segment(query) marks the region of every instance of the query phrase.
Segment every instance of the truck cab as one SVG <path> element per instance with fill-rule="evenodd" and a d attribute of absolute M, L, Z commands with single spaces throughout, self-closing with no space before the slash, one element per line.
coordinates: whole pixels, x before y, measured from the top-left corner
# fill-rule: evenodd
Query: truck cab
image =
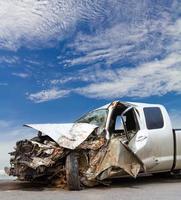
<path fill-rule="evenodd" d="M 85 122 L 94 124 L 100 126 L 100 133 L 103 129 L 106 133 L 106 138 L 109 139 L 112 137 L 119 136 L 122 143 L 123 143 L 141 160 L 144 165 L 144 171 L 152 173 L 174 170 L 181 168 L 181 157 L 176 155 L 176 151 L 181 153 L 181 149 L 178 149 L 178 145 L 176 148 L 176 138 L 181 141 L 181 137 L 177 135 L 173 129 L 169 116 L 164 106 L 157 104 L 152 104 L 129 102 L 125 102 L 115 101 L 89 113 L 75 122 Z"/>

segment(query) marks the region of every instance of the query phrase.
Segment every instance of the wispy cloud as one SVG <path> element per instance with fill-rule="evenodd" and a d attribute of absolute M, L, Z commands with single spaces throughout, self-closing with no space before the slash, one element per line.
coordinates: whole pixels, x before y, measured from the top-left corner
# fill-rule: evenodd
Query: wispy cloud
<path fill-rule="evenodd" d="M 76 93 L 77 92 L 86 96 L 94 98 L 118 98 L 127 96 L 128 97 L 146 97 L 156 95 L 163 95 L 172 92 L 181 93 L 181 54 L 174 53 L 169 55 L 165 58 L 160 60 L 156 60 L 151 62 L 145 63 L 135 68 L 122 68 L 115 70 L 103 70 L 99 72 L 99 76 L 105 77 L 107 73 L 108 74 L 114 74 L 110 80 L 97 82 L 98 83 L 93 83 L 81 88 L 76 89 Z"/>
<path fill-rule="evenodd" d="M 133 31 L 131 36 L 128 32 L 126 35 L 123 29 L 123 32 L 119 26 L 114 27 L 108 31 L 96 36 L 81 36 L 72 46 L 78 51 L 86 52 L 86 55 L 74 59 L 69 59 L 70 66 L 78 64 L 83 66 L 90 65 L 91 67 L 79 71 L 76 76 L 70 76 L 60 80 L 63 82 L 54 81 L 54 84 L 63 83 L 67 81 L 76 81 L 89 82 L 88 86 L 74 89 L 74 92 L 93 98 L 118 98 L 126 96 L 129 97 L 146 97 L 154 95 L 163 95 L 172 92 L 180 93 L 181 91 L 181 19 L 178 18 L 175 22 L 171 23 L 169 20 L 163 21 L 163 25 L 159 26 L 159 21 L 152 24 L 148 30 L 163 34 L 161 42 L 159 36 L 157 42 L 155 41 L 152 43 L 145 47 L 145 49 L 140 48 L 134 49 L 135 45 L 142 45 L 142 41 L 148 38 L 146 29 L 140 30 L 140 34 L 137 34 L 137 31 Z M 126 59 L 130 61 L 130 59 L 134 59 L 138 61 L 141 57 L 145 60 L 140 63 L 137 67 L 123 67 L 119 64 L 113 69 L 110 64 L 115 63 L 119 60 Z M 104 59 L 107 64 L 107 69 L 99 67 L 101 66 L 96 63 L 95 67 L 91 66 L 92 63 L 99 61 Z M 121 55 L 119 49 L 123 49 L 128 42 L 130 49 L 125 50 Z M 157 53 L 163 57 L 159 59 L 152 58 L 152 56 L 158 54 Z M 153 45 L 150 48 L 149 45 Z"/>
<path fill-rule="evenodd" d="M 30 76 L 28 73 L 12 73 L 12 75 L 19 77 L 24 79 Z"/>
<path fill-rule="evenodd" d="M 6 64 L 4 63 L 9 64 L 15 64 L 19 62 L 19 58 L 16 56 L 0 56 L 0 64 Z M 1 48 L 1 43 L 0 46 Z"/>
<path fill-rule="evenodd" d="M 74 50 L 78 55 L 74 56 L 73 54 L 72 58 L 65 60 L 59 62 L 62 63 L 67 67 L 71 67 L 75 65 L 90 65 L 99 62 L 103 61 L 108 64 L 112 64 L 128 57 L 132 59 L 138 57 L 146 59 L 147 55 L 151 56 L 153 53 L 152 49 L 147 45 L 147 50 L 140 52 L 140 54 L 137 54 L 138 48 L 145 42 L 141 40 L 143 40 L 145 29 L 140 27 L 140 33 L 138 34 L 134 33 L 138 30 L 133 29 L 131 34 L 131 31 L 125 30 L 121 23 L 95 36 L 88 36 L 80 34 L 77 38 L 74 44 L 71 45 L 72 51 Z"/>
<path fill-rule="evenodd" d="M 70 46 L 70 48 L 73 53 L 71 58 L 66 59 L 62 59 L 62 56 L 58 57 L 62 65 L 63 63 L 65 67 L 80 66 L 84 66 L 93 64 L 99 62 L 103 62 L 110 65 L 118 62 L 127 60 L 133 62 L 143 62 L 148 61 L 161 54 L 167 54 L 173 51 L 180 49 L 181 35 L 181 19 L 177 19 L 175 22 L 171 21 L 172 15 L 164 15 L 158 19 L 152 20 L 147 19 L 143 19 L 142 23 L 137 22 L 133 25 L 129 23 L 128 24 L 121 22 L 119 22 L 110 28 L 110 27 L 93 35 L 79 34 L 74 42 Z"/>
<path fill-rule="evenodd" d="M 179 16 L 179 1 L 170 1 L 166 3 L 161 1 L 154 3 L 150 1 L 140 1 L 132 0 L 128 1 L 108 0 L 97 0 L 93 1 L 87 0 L 55 0 L 45 1 L 31 0 L 27 1 L 23 0 L 6 1 L 0 0 L 0 48 L 17 49 L 22 46 L 31 47 L 44 45 L 48 46 L 55 42 L 59 41 L 71 34 L 71 39 L 66 41 L 61 49 L 62 53 L 58 58 L 58 62 L 66 67 L 73 67 L 65 73 L 66 69 L 51 67 L 51 72 L 49 78 L 45 71 L 41 70 L 43 64 L 37 67 L 33 75 L 42 88 L 40 91 L 32 91 L 27 94 L 28 99 L 37 103 L 43 102 L 65 97 L 74 92 L 92 98 L 111 98 L 127 96 L 132 97 L 144 97 L 154 95 L 163 95 L 170 92 L 180 93 L 180 71 L 181 31 L 181 20 Z M 77 81 L 81 86 L 77 87 L 70 85 L 66 90 L 66 84 Z M 27 77 L 27 73 L 13 73 L 13 75 L 23 78 Z M 47 90 L 46 83 L 51 83 Z M 76 35 L 72 35 L 76 29 Z M 58 73 L 54 73 L 57 68 Z"/>
<path fill-rule="evenodd" d="M 68 90 L 61 90 L 53 88 L 54 89 L 44 90 L 36 93 L 30 94 L 28 95 L 28 99 L 29 99 L 35 102 L 35 103 L 39 103 L 48 101 L 57 99 L 65 97 L 72 91 Z"/>
<path fill-rule="evenodd" d="M 92 98 L 111 99 L 115 98 L 128 97 L 146 97 L 156 95 L 160 96 L 166 94 L 170 92 L 181 93 L 181 54 L 173 53 L 162 59 L 149 62 L 140 65 L 134 68 L 127 67 L 123 68 L 102 70 L 97 70 L 96 73 L 93 71 L 86 74 L 86 70 L 83 76 L 77 76 L 77 79 L 88 82 L 89 81 L 93 82 L 83 87 L 75 88 L 71 90 L 61 90 L 55 89 L 49 90 L 45 90 L 34 94 L 30 94 L 28 98 L 36 102 L 42 102 L 64 97 L 68 95 L 72 92 L 76 93 Z"/>
<path fill-rule="evenodd" d="M 42 0 L 43 1 L 35 0 L 21 0 L 23 1 L 15 0 L 14 1 L 8 0 L 0 0 L 0 40 L 0 48 L 13 50 L 17 50 L 20 46 L 33 47 L 39 47 L 40 43 L 43 46 L 47 46 L 51 45 L 52 41 L 58 41 L 64 38 L 67 34 L 72 33 L 76 25 L 79 20 L 94 20 L 97 16 L 100 16 L 100 12 L 103 1 L 99 1 L 79 0 L 76 1 L 72 0 L 48 0 L 50 1 Z"/>
<path fill-rule="evenodd" d="M 118 46 L 119 55 L 123 55 L 131 46 L 127 41 L 136 41 L 136 39 L 140 40 L 142 35 L 145 37 L 146 32 L 154 33 L 155 26 L 161 30 L 166 24 L 164 23 L 170 19 L 170 12 L 174 11 L 176 16 L 176 11 L 179 6 L 179 1 L 176 1 L 164 3 L 161 1 L 154 4 L 149 1 L 144 0 L 140 1 L 132 0 L 128 1 L 116 0 L 96 0 L 92 1 L 88 0 L 48 0 L 50 1 L 42 0 L 43 1 L 35 0 L 21 0 L 23 1 L 15 0 L 14 1 L 8 0 L 0 0 L 0 48 L 5 49 L 17 50 L 19 48 L 23 46 L 30 47 L 30 48 L 35 47 L 50 46 L 56 42 L 63 39 L 74 32 L 78 23 L 81 22 L 88 24 L 88 29 L 98 32 L 92 39 L 80 34 L 75 45 L 81 43 L 84 39 L 88 39 L 87 44 L 81 45 L 78 50 L 82 50 L 83 48 L 90 49 L 89 47 L 92 41 L 98 41 L 102 48 L 106 47 L 110 44 L 114 44 L 113 49 L 114 51 L 116 41 L 120 40 Z M 151 41 L 156 39 L 151 33 L 145 41 Z M 96 53 L 97 59 L 100 59 L 98 55 L 104 53 L 98 51 L 102 49 L 98 49 Z M 105 57 L 108 57 L 110 53 L 110 49 L 107 49 Z M 110 27 L 110 32 L 108 28 L 103 34 L 105 26 Z M 100 43 L 98 39 L 105 40 L 105 43 Z M 73 61 L 77 63 L 78 59 Z M 90 57 L 95 55 L 89 54 Z M 84 36 L 81 40 L 80 36 Z M 122 49 L 119 45 L 123 45 Z"/>
<path fill-rule="evenodd" d="M 124 29 L 121 24 L 116 25 L 108 29 L 104 32 L 99 33 L 94 36 L 86 35 L 79 35 L 75 42 L 70 46 L 77 52 L 81 52 L 81 56 L 80 56 L 66 60 L 66 66 L 72 66 L 76 65 L 84 67 L 87 66 L 87 69 L 80 70 L 76 74 L 76 76 L 73 75 L 53 81 L 52 84 L 62 84 L 74 81 L 80 81 L 89 83 L 84 87 L 74 88 L 74 92 L 93 98 L 117 98 L 126 96 L 129 97 L 146 97 L 156 95 L 163 95 L 170 92 L 181 93 L 181 31 L 181 19 L 179 18 L 171 22 L 170 15 L 166 15 L 158 21 L 152 20 L 149 25 L 145 21 L 136 30 L 134 26 L 133 30 Z M 117 62 L 122 60 L 122 59 L 132 63 L 130 67 L 123 67 L 122 64 Z M 100 67 L 103 62 L 106 68 Z M 99 62 L 101 63 L 93 65 L 91 64 Z M 114 68 L 112 68 L 111 64 L 115 64 Z M 133 66 L 135 62 L 136 67 Z"/>

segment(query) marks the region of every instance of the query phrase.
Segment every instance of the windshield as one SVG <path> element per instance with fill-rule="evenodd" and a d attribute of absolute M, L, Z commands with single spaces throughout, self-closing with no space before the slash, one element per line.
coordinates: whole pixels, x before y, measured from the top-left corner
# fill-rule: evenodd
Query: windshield
<path fill-rule="evenodd" d="M 90 112 L 82 117 L 78 120 L 77 119 L 76 123 L 87 123 L 99 126 L 100 127 L 104 127 L 106 123 L 108 111 L 107 109 L 101 109 L 97 110 Z"/>

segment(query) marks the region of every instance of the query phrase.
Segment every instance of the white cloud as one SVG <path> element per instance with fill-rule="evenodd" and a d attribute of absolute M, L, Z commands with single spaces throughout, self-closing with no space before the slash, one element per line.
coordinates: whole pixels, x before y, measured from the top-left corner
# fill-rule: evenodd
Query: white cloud
<path fill-rule="evenodd" d="M 16 56 L 0 56 L 0 64 L 5 64 L 3 63 L 10 64 L 14 64 L 19 62 L 19 58 Z M 1 48 L 1 44 L 0 45 Z M 1 40 L 0 42 L 1 43 Z"/>
<path fill-rule="evenodd" d="M 58 8 L 58 1 L 52 2 L 54 1 L 45 1 L 31 0 L 27 1 L 23 0 L 24 1 L 14 0 L 13 2 L 10 0 L 5 1 L 1 0 L 0 3 L 0 25 L 1 23 L 0 30 L 0 48 L 6 48 L 14 50 L 21 46 L 23 41 L 28 43 L 29 41 L 38 40 L 48 40 L 51 36 L 55 34 L 58 29 L 63 29 L 66 23 L 64 25 L 64 20 L 65 16 L 63 16 L 63 12 L 68 13 L 69 7 L 66 3 L 62 5 L 62 13 L 60 8 L 60 14 L 58 14 L 59 9 Z M 60 22 L 62 18 L 62 23 Z"/>
<path fill-rule="evenodd" d="M 181 93 L 181 19 L 179 18 L 173 23 L 168 19 L 162 21 L 164 22 L 158 21 L 153 21 L 150 27 L 148 24 L 149 32 L 161 32 L 162 36 L 155 41 L 146 41 L 148 38 L 148 33 L 147 29 L 139 30 L 121 30 L 121 26 L 117 25 L 110 29 L 95 36 L 89 36 L 81 35 L 72 45 L 76 51 L 84 52 L 87 54 L 76 58 L 67 60 L 70 66 L 77 65 L 89 65 L 100 60 L 105 60 L 107 68 L 101 69 L 100 65 L 91 66 L 92 70 L 82 70 L 75 76 L 69 76 L 60 80 L 89 82 L 88 86 L 74 89 L 74 92 L 93 98 L 115 98 L 127 96 L 130 97 L 146 97 L 154 95 L 163 95 L 172 92 Z M 144 61 L 136 67 L 122 67 L 117 64 L 116 68 L 112 69 L 110 64 L 114 63 L 121 59 L 132 60 L 139 60 L 141 57 Z M 158 53 L 164 57 L 158 60 L 154 60 L 152 56 Z M 135 46 L 143 45 L 145 43 L 149 45 L 144 48 L 146 49 L 139 48 L 135 49 Z M 63 84 L 64 82 L 58 82 L 54 82 Z"/>
<path fill-rule="evenodd" d="M 12 75 L 22 78 L 24 78 L 24 79 L 30 76 L 28 73 L 12 73 Z"/>
<path fill-rule="evenodd" d="M 117 43 L 113 41 L 118 36 L 118 41 L 123 37 L 121 41 L 125 40 L 136 41 L 136 38 L 140 39 L 140 36 L 146 32 L 152 31 L 156 26 L 160 30 L 165 25 L 164 21 L 168 21 L 173 13 L 177 14 L 178 2 L 177 0 L 172 3 L 167 4 L 160 2 L 154 3 L 144 0 L 139 1 L 133 0 L 126 1 L 118 0 L 71 0 L 20 0 L 0 0 L 0 48 L 15 50 L 22 46 L 30 47 L 34 46 L 39 47 L 42 45 L 50 46 L 52 42 L 59 41 L 76 30 L 76 25 L 80 22 L 86 22 L 91 30 L 96 30 L 96 32 L 100 33 L 97 39 L 106 39 L 107 41 L 106 45 L 110 43 Z M 123 44 L 124 48 L 117 49 L 123 54 L 124 49 L 130 48 L 129 45 Z M 103 34 L 105 26 L 111 27 L 112 32 L 107 30 L 105 34 Z M 102 48 L 105 46 L 98 41 Z M 91 42 L 90 38 L 88 36 L 88 42 Z M 92 39 L 96 42 L 96 37 Z M 85 47 L 81 45 L 80 49 Z M 101 35 L 106 37 L 101 38 Z M 87 43 L 89 46 L 91 43 Z"/>
<path fill-rule="evenodd" d="M 161 60 L 152 61 L 152 62 L 145 63 L 135 68 L 122 68 L 115 70 L 103 70 L 99 72 L 99 76 L 105 77 L 107 73 L 108 74 L 113 74 L 112 79 L 105 81 L 101 81 L 96 83 L 92 83 L 84 87 L 76 89 L 76 93 L 77 92 L 86 96 L 94 98 L 119 98 L 127 96 L 128 97 L 146 97 L 154 95 L 163 95 L 172 92 L 181 93 L 181 54 L 174 53 L 169 55 L 165 58 Z"/>
<path fill-rule="evenodd" d="M 63 57 L 58 57 L 60 63 L 66 67 L 70 67 L 75 65 L 80 66 L 91 65 L 101 61 L 108 65 L 113 64 L 122 60 L 128 60 L 134 62 L 142 62 L 147 61 L 163 53 L 168 53 L 172 50 L 171 45 L 176 45 L 176 39 L 178 43 L 178 38 L 180 38 L 180 20 L 175 21 L 177 22 L 172 21 L 174 11 L 176 14 L 178 10 L 173 8 L 168 8 L 164 10 L 164 6 L 158 3 L 153 6 L 146 1 L 130 1 L 130 3 L 125 3 L 112 2 L 112 6 L 115 4 L 120 12 L 115 16 L 114 11 L 112 15 L 115 17 L 114 21 L 111 17 L 112 21 L 111 26 L 98 30 L 93 34 L 79 33 L 76 38 L 74 42 L 69 45 L 72 52 L 72 58 L 68 53 L 68 59 L 61 58 Z M 155 14 L 150 14 L 153 12 Z"/>
<path fill-rule="evenodd" d="M 140 65 L 134 68 L 125 67 L 125 68 L 110 69 L 104 70 L 100 69 L 95 71 L 90 71 L 84 70 L 79 74 L 77 75 L 75 80 L 80 80 L 84 82 L 88 82 L 87 86 L 72 89 L 70 90 L 60 90 L 56 89 L 42 91 L 38 93 L 29 95 L 29 99 L 38 102 L 42 102 L 64 97 L 68 95 L 72 92 L 80 94 L 90 98 L 111 99 L 126 97 L 137 97 L 141 98 L 156 95 L 161 96 L 171 92 L 181 94 L 181 55 L 177 53 L 173 53 L 162 59 L 149 62 Z M 53 83 L 57 85 L 58 80 L 54 80 Z"/>
<path fill-rule="evenodd" d="M 16 0 L 0 0 L 0 48 L 15 50 L 22 46 L 30 47 L 34 45 L 34 46 L 39 47 L 40 43 L 47 46 L 50 45 L 53 40 L 58 40 L 64 38 L 67 34 L 72 32 L 75 27 L 78 20 L 82 20 L 93 19 L 100 8 L 100 4 L 98 0 L 93 2 L 88 0 L 49 0 L 50 1 L 44 0 L 20 0 L 22 1 Z"/>
<path fill-rule="evenodd" d="M 53 85 L 61 84 L 65 84 L 66 83 L 74 80 L 78 80 L 77 77 L 65 77 L 61 79 L 56 79 L 50 80 L 50 83 Z"/>
<path fill-rule="evenodd" d="M 141 64 L 136 67 L 121 67 L 114 69 L 102 69 L 98 64 L 93 68 L 91 67 L 87 69 L 80 70 L 75 76 L 73 73 L 69 76 L 58 79 L 51 80 L 50 82 L 53 86 L 56 85 L 61 85 L 70 82 L 76 81 L 84 83 L 84 86 L 78 88 L 74 88 L 66 90 L 52 89 L 41 91 L 37 93 L 29 95 L 28 99 L 38 103 L 51 100 L 60 98 L 65 97 L 72 93 L 77 93 L 85 96 L 91 98 L 110 99 L 126 97 L 138 97 L 140 98 L 152 96 L 161 96 L 171 92 L 181 94 L 181 53 L 177 52 L 173 52 L 164 57 L 160 60 L 156 59 L 152 61 Z"/>
<path fill-rule="evenodd" d="M 28 95 L 28 99 L 29 99 L 37 103 L 39 103 L 48 101 L 57 99 L 62 98 L 67 96 L 71 91 L 67 90 L 60 90 L 53 88 L 54 89 L 44 90 L 37 93 L 31 94 Z"/>
<path fill-rule="evenodd" d="M 76 65 L 88 65 L 95 63 L 99 61 L 103 61 L 107 63 L 107 64 L 111 64 L 124 58 L 127 56 L 132 56 L 136 53 L 134 49 L 135 49 L 137 45 L 141 44 L 141 40 L 144 35 L 145 29 L 140 27 L 140 30 L 132 29 L 133 30 L 124 29 L 124 25 L 120 24 L 118 24 L 113 27 L 94 36 L 89 36 L 80 34 L 77 38 L 74 44 L 71 45 L 72 49 L 76 50 L 75 51 L 75 52 L 83 54 L 84 55 L 74 57 L 66 60 L 63 60 L 63 63 L 68 67 L 70 67 Z M 134 32 L 139 31 L 140 33 L 136 33 Z M 141 54 L 137 55 L 138 56 Z"/>
<path fill-rule="evenodd" d="M 29 94 L 28 99 L 38 103 L 68 96 L 72 92 L 84 95 L 93 98 L 114 98 L 127 96 L 130 97 L 147 97 L 153 95 L 163 95 L 171 92 L 180 93 L 181 77 L 180 67 L 181 35 L 181 20 L 178 16 L 178 1 L 175 1 L 168 6 L 160 1 L 155 4 L 148 1 L 136 1 L 132 0 L 127 2 L 112 0 L 103 5 L 104 0 L 100 1 L 78 1 L 74 4 L 74 8 L 71 13 L 76 9 L 76 16 L 79 16 L 74 20 L 89 20 L 98 19 L 97 23 L 90 23 L 96 26 L 95 32 L 85 34 L 80 32 L 76 35 L 76 39 L 70 44 L 66 50 L 70 49 L 70 52 L 66 51 L 62 55 L 58 57 L 60 63 L 68 67 L 76 65 L 84 70 L 77 70 L 72 68 L 72 72 L 68 73 L 60 78 L 56 75 L 54 79 L 48 81 L 54 88 L 35 93 Z M 77 81 L 87 85 L 83 87 L 68 89 L 54 89 L 55 86 Z M 67 10 L 65 10 L 66 21 L 68 19 L 66 15 Z M 132 67 L 123 67 L 128 66 L 130 62 Z M 68 59 L 65 58 L 67 52 Z M 70 8 L 71 6 L 64 3 Z"/>

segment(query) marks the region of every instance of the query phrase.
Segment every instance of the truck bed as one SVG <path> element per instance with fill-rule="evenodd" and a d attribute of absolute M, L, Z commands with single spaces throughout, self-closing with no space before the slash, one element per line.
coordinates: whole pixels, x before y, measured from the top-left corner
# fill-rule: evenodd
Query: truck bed
<path fill-rule="evenodd" d="M 174 162 L 172 170 L 173 168 L 173 170 L 180 169 L 181 169 L 181 129 L 173 129 L 174 143 Z"/>

